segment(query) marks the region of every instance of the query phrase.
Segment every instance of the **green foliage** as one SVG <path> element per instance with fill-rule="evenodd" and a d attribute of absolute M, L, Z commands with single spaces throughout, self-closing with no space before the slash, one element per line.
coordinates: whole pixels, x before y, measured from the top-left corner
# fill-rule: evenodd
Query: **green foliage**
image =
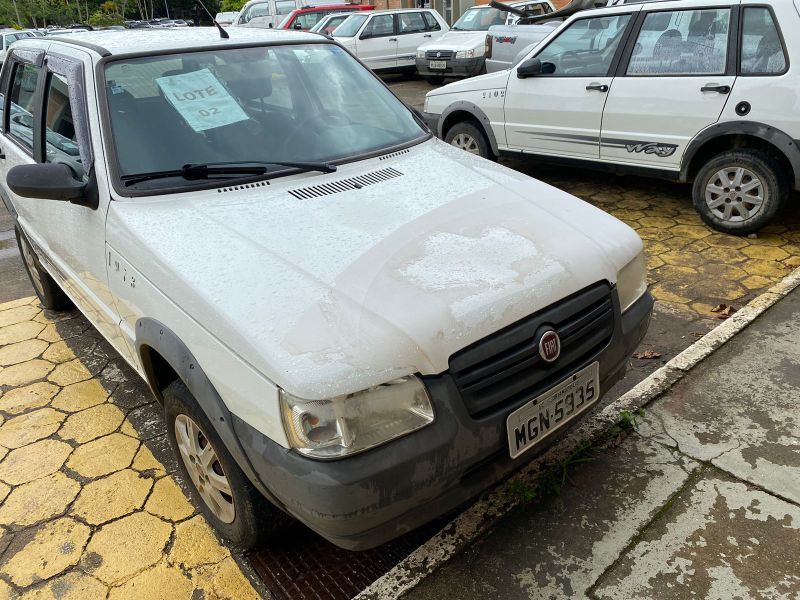
<path fill-rule="evenodd" d="M 239 11 L 243 7 L 247 0 L 222 0 L 220 7 L 220 11 L 226 12 Z"/>
<path fill-rule="evenodd" d="M 89 18 L 88 23 L 94 27 L 99 27 L 123 24 L 124 20 L 120 14 L 110 13 L 99 10 L 92 13 Z"/>

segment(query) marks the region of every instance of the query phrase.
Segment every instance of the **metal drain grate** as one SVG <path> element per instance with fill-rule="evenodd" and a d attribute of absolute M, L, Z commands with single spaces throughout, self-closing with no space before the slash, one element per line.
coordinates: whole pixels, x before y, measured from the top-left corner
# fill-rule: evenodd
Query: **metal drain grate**
<path fill-rule="evenodd" d="M 354 189 L 359 189 L 366 186 L 376 184 L 391 179 L 402 176 L 404 174 L 393 168 L 386 168 L 355 177 L 340 180 L 319 185 L 289 190 L 290 194 L 299 199 L 309 199 L 342 192 Z"/>
<path fill-rule="evenodd" d="M 294 524 L 281 540 L 252 552 L 248 556 L 255 570 L 275 600 L 350 600 L 397 564 L 444 526 L 446 519 L 440 519 L 380 547 L 368 551 L 356 552 L 343 550 L 326 541 L 302 525 Z"/>

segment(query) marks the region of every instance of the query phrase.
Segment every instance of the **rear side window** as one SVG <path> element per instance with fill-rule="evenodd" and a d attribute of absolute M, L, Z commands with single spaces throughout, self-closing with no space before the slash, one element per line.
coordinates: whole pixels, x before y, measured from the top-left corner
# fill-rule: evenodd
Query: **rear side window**
<path fill-rule="evenodd" d="M 33 129 L 35 106 L 35 93 L 40 69 L 30 64 L 17 63 L 14 68 L 10 97 L 9 133 L 22 145 L 33 152 Z"/>
<path fill-rule="evenodd" d="M 409 13 L 401 13 L 398 15 L 399 19 L 399 33 L 403 34 L 418 33 L 426 30 L 426 25 L 420 13 L 416 12 L 411 12 Z"/>
<path fill-rule="evenodd" d="M 441 30 L 441 26 L 434 16 L 431 13 L 426 12 L 422 13 L 424 19 L 426 23 L 427 29 L 429 31 L 437 31 Z"/>
<path fill-rule="evenodd" d="M 650 75 L 720 75 L 725 73 L 729 31 L 730 9 L 714 9 L 652 12 L 646 16 L 636 41 L 627 71 L 628 75 L 641 76 Z"/>
<path fill-rule="evenodd" d="M 770 10 L 763 7 L 749 7 L 744 9 L 743 18 L 740 69 L 742 75 L 771 75 L 785 73 L 787 65 L 787 60 L 778 29 Z"/>

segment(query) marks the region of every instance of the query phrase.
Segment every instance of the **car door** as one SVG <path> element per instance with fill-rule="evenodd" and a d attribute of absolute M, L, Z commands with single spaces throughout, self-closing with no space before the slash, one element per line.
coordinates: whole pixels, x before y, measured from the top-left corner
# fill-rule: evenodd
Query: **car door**
<path fill-rule="evenodd" d="M 422 12 L 416 11 L 397 13 L 398 27 L 398 39 L 396 52 L 397 60 L 396 67 L 415 67 L 416 50 L 418 46 L 431 39 L 430 34 L 427 30 L 427 25 L 423 17 Z"/>
<path fill-rule="evenodd" d="M 610 14 L 603 14 L 574 20 L 544 47 L 535 49 L 531 56 L 540 59 L 544 73 L 532 77 L 518 78 L 513 70 L 507 86 L 505 105 L 505 124 L 507 144 L 511 149 L 543 154 L 597 159 L 599 155 L 599 140 L 603 110 L 614 69 L 620 58 L 626 37 L 630 31 L 634 13 L 617 11 Z"/>
<path fill-rule="evenodd" d="M 369 68 L 375 70 L 389 69 L 397 67 L 397 57 L 398 39 L 395 14 L 372 14 L 367 21 L 359 34 L 356 44 L 356 54 Z"/>
<path fill-rule="evenodd" d="M 11 53 L 10 75 L 5 89 L 2 146 L 5 156 L 0 169 L 0 183 L 16 209 L 18 223 L 45 267 L 98 330 L 127 356 L 129 350 L 119 336 L 119 322 L 108 286 L 105 253 L 105 223 L 109 199 L 108 189 L 96 174 L 89 121 L 85 109 L 85 73 L 91 73 L 91 60 L 68 56 L 70 52 L 83 54 L 60 46 L 58 57 L 47 58 L 42 52 Z M 60 163 L 69 166 L 75 178 L 95 187 L 99 200 L 96 208 L 54 200 L 27 198 L 14 194 L 6 185 L 6 175 L 13 166 L 38 162 Z"/>
<path fill-rule="evenodd" d="M 714 0 L 700 0 L 691 9 L 653 10 L 643 9 L 637 21 L 637 32 L 630 38 L 626 59 L 622 61 L 607 100 L 604 113 L 600 154 L 602 159 L 678 170 L 686 146 L 696 134 L 718 120 L 736 80 L 735 43 L 737 36 L 734 32 L 738 7 L 725 6 Z"/>

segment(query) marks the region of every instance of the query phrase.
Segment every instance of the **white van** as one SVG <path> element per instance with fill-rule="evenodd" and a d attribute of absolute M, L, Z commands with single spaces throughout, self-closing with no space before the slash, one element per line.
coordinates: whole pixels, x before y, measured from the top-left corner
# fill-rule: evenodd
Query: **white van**
<path fill-rule="evenodd" d="M 232 23 L 232 26 L 253 26 L 265 28 L 277 27 L 279 22 L 287 15 L 296 9 L 311 6 L 318 6 L 342 4 L 342 0 L 317 0 L 312 3 L 302 0 L 249 0 L 242 8 Z"/>
<path fill-rule="evenodd" d="M 353 53 L 374 71 L 407 71 L 412 72 L 416 71 L 415 59 L 417 48 L 424 43 L 437 40 L 450 29 L 438 11 L 431 9 L 400 9 L 369 12 L 361 12 L 351 15 L 333 31 L 334 39 Z"/>

